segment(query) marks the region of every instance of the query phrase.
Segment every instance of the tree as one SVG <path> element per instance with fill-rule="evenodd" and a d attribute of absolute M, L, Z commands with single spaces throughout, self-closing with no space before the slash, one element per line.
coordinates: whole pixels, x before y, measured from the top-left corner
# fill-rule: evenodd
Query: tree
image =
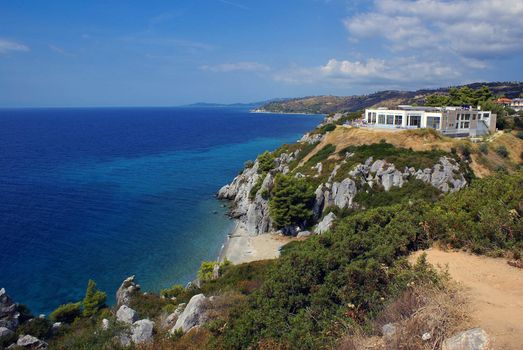
<path fill-rule="evenodd" d="M 273 195 L 270 201 L 270 214 L 277 228 L 288 228 L 295 225 L 303 227 L 311 218 L 313 214 L 312 208 L 314 197 L 314 188 L 304 179 L 299 179 L 292 176 L 279 174 L 276 178 Z"/>
<path fill-rule="evenodd" d="M 61 322 L 70 323 L 74 321 L 78 317 L 81 315 L 81 303 L 80 302 L 76 303 L 70 303 L 61 305 L 50 314 L 50 319 L 55 322 Z"/>
<path fill-rule="evenodd" d="M 96 288 L 96 284 L 93 280 L 89 280 L 85 296 L 83 300 L 83 308 L 84 306 L 83 315 L 89 317 L 95 314 L 100 308 L 104 306 L 107 298 L 106 293 L 101 291 Z"/>
<path fill-rule="evenodd" d="M 275 158 L 273 154 L 267 151 L 266 151 L 259 156 L 258 157 L 258 161 L 259 165 L 258 169 L 258 173 L 265 173 L 269 171 L 274 168 L 275 164 Z"/>

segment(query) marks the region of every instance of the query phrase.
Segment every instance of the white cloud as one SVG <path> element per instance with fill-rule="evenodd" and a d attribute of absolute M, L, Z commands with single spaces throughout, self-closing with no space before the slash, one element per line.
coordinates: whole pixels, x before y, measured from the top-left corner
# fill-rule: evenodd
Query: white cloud
<path fill-rule="evenodd" d="M 352 39 L 383 38 L 392 49 L 398 50 L 426 48 L 454 53 L 462 57 L 478 59 L 502 58 L 506 55 L 521 53 L 523 46 L 523 2 L 519 0 L 458 0 L 454 1 L 438 0 L 375 0 L 374 7 L 371 11 L 359 14 L 345 20 L 345 25 L 349 32 Z"/>
<path fill-rule="evenodd" d="M 23 44 L 17 42 L 2 38 L 0 38 L 0 54 L 7 53 L 12 51 L 19 52 L 24 52 L 31 51 L 29 47 Z"/>
<path fill-rule="evenodd" d="M 323 66 L 312 68 L 304 68 L 294 67 L 286 71 L 277 73 L 274 77 L 276 80 L 288 83 L 318 83 L 341 84 L 350 84 L 363 85 L 372 84 L 382 86 L 405 86 L 422 83 L 426 85 L 437 85 L 461 77 L 461 72 L 453 68 L 437 61 L 418 61 L 415 56 L 385 60 L 372 58 L 365 61 L 355 61 L 331 59 Z"/>
<path fill-rule="evenodd" d="M 235 63 L 227 63 L 215 65 L 204 65 L 199 68 L 206 71 L 217 72 L 221 72 L 223 73 L 239 71 L 252 72 L 267 72 L 271 70 L 269 66 L 256 62 L 239 62 Z"/>

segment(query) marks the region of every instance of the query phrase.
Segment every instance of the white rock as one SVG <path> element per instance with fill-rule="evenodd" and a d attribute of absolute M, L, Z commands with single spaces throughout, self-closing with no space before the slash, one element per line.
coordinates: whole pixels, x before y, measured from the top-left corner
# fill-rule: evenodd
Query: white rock
<path fill-rule="evenodd" d="M 40 350 L 47 349 L 49 345 L 45 342 L 33 336 L 29 335 L 22 335 L 18 340 L 16 344 L 21 347 L 33 349 L 31 350 Z"/>
<path fill-rule="evenodd" d="M 385 324 L 382 328 L 382 333 L 385 338 L 389 338 L 393 337 L 396 334 L 397 330 L 397 326 L 392 323 L 387 323 L 389 324 Z"/>
<path fill-rule="evenodd" d="M 5 327 L 0 327 L 0 338 L 7 337 L 13 335 L 14 333 L 13 331 Z"/>
<path fill-rule="evenodd" d="M 102 320 L 102 330 L 104 330 L 104 331 L 109 329 L 109 320 L 105 318 L 103 319 Z"/>
<path fill-rule="evenodd" d="M 131 340 L 136 344 L 142 344 L 151 341 L 153 337 L 154 322 L 147 319 L 143 319 L 135 322 L 132 326 Z"/>
<path fill-rule="evenodd" d="M 329 230 L 332 226 L 337 217 L 334 213 L 331 212 L 325 216 L 319 224 L 315 227 L 314 232 L 317 234 L 322 234 Z"/>
<path fill-rule="evenodd" d="M 188 331 L 193 327 L 202 325 L 207 319 L 206 313 L 205 313 L 208 300 L 203 294 L 199 294 L 192 297 L 182 313 L 178 318 L 175 325 L 171 331 L 174 332 L 180 329 L 184 332 Z"/>
<path fill-rule="evenodd" d="M 431 334 L 428 332 L 424 333 L 422 336 L 422 340 L 425 341 L 430 340 L 431 338 Z"/>
<path fill-rule="evenodd" d="M 135 310 L 132 309 L 126 305 L 122 305 L 118 310 L 116 314 L 117 318 L 118 321 L 123 322 L 129 324 L 133 324 L 137 319 L 138 321 L 138 316 Z"/>
<path fill-rule="evenodd" d="M 489 338 L 487 333 L 483 329 L 479 328 L 475 328 L 459 333 L 452 337 L 445 340 L 442 346 L 442 350 L 484 350 L 488 349 L 489 343 Z"/>

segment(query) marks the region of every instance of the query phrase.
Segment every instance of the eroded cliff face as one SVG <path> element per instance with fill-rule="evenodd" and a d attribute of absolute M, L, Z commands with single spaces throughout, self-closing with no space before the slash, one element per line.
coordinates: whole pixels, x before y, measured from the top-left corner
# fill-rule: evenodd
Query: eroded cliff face
<path fill-rule="evenodd" d="M 247 168 L 230 183 L 221 188 L 218 193 L 218 198 L 232 201 L 231 206 L 231 216 L 239 220 L 249 235 L 257 235 L 275 230 L 270 215 L 269 204 L 271 192 L 274 185 L 276 175 L 280 173 L 309 179 L 317 186 L 312 210 L 314 223 L 322 223 L 322 219 L 332 210 L 354 209 L 361 208 L 356 199 L 359 191 L 372 191 L 376 190 L 389 191 L 395 188 L 401 188 L 409 181 L 418 180 L 430 185 L 437 189 L 442 193 L 448 193 L 457 191 L 468 185 L 459 163 L 450 156 L 441 156 L 437 162 L 430 167 L 419 169 L 407 166 L 402 169 L 398 169 L 395 164 L 388 162 L 384 159 L 375 159 L 371 156 L 364 161 L 353 166 L 347 172 L 348 164 L 352 164 L 355 153 L 348 153 L 343 156 L 336 154 L 328 158 L 329 162 L 335 160 L 335 166 L 330 168 L 319 162 L 310 168 L 308 175 L 300 172 L 304 169 L 301 163 L 301 168 L 296 160 L 299 156 L 301 150 L 310 145 L 318 143 L 325 135 L 307 134 L 299 142 L 301 148 L 291 153 L 281 153 L 275 158 L 274 166 L 270 171 L 261 173 L 259 160 L 255 161 L 252 167 Z M 315 229 L 314 233 L 323 232 L 335 221 L 331 215 L 325 224 L 320 225 L 320 229 Z M 301 229 L 289 228 L 282 231 L 298 233 Z"/>

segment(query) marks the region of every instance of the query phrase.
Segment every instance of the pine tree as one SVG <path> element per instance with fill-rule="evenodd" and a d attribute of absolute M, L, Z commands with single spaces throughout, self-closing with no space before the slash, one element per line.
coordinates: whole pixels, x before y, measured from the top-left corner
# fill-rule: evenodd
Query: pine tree
<path fill-rule="evenodd" d="M 93 280 L 89 280 L 85 296 L 83 300 L 83 316 L 89 317 L 95 314 L 101 307 L 105 305 L 106 299 L 107 298 L 106 293 L 101 291 L 96 288 L 96 284 Z"/>

